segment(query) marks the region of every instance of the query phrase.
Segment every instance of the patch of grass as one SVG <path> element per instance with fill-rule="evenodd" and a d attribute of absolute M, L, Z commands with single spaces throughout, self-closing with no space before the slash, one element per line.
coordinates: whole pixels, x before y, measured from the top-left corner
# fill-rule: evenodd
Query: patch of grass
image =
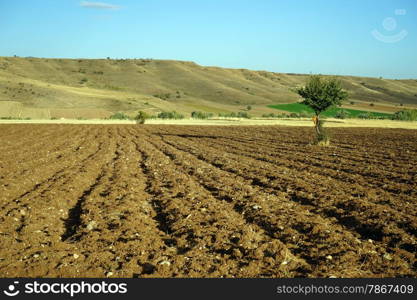
<path fill-rule="evenodd" d="M 371 118 L 391 118 L 392 114 L 376 112 L 371 112 L 360 110 L 350 109 L 344 108 L 334 107 L 329 109 L 322 113 L 322 117 L 336 117 L 342 115 L 346 117 L 354 118 L 358 118 L 364 114 L 369 114 Z M 291 113 L 297 113 L 299 114 L 304 112 L 310 114 L 310 115 L 314 113 L 312 109 L 305 105 L 300 103 L 292 103 L 288 104 L 282 104 L 268 105 L 269 108 L 272 108 L 287 111 Z"/>

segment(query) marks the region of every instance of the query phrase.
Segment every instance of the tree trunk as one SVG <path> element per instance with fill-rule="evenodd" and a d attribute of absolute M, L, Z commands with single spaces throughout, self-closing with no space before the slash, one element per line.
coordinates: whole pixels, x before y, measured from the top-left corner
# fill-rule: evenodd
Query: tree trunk
<path fill-rule="evenodd" d="M 319 121 L 320 123 L 319 116 L 320 115 L 316 115 L 314 118 L 314 123 L 317 136 L 321 135 L 320 134 Z"/>

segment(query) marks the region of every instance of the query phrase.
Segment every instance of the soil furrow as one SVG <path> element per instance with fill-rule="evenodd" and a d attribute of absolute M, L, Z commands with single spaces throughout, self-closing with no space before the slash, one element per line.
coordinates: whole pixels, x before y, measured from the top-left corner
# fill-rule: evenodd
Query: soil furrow
<path fill-rule="evenodd" d="M 311 207 L 310 211 L 323 216 L 323 217 L 336 219 L 339 224 L 345 226 L 347 229 L 356 231 L 363 240 L 373 239 L 388 244 L 387 251 L 397 251 L 398 256 L 406 256 L 411 265 L 415 262 L 415 252 L 409 250 L 414 250 L 416 246 L 415 239 L 404 232 L 414 235 L 415 222 L 415 218 L 407 216 L 398 217 L 398 213 L 393 212 L 389 213 L 392 217 L 387 218 L 387 209 L 376 215 L 377 209 L 367 209 L 373 205 L 365 201 L 343 201 L 343 195 L 338 202 L 330 200 L 328 194 L 325 201 L 322 196 L 315 191 L 313 186 L 307 190 L 305 184 L 288 181 L 285 185 L 281 185 L 283 182 L 271 184 L 260 177 L 248 175 L 253 173 L 248 171 L 248 165 L 231 167 L 223 160 L 222 161 L 217 157 L 213 159 L 221 162 L 213 163 L 208 159 L 209 155 L 207 149 L 204 154 L 200 153 L 194 154 L 200 159 L 207 161 L 217 168 L 240 175 L 249 180 L 252 180 L 252 184 L 279 190 L 290 194 L 290 198 L 294 201 Z M 380 224 L 376 226 L 371 223 L 379 220 L 384 218 L 388 224 Z M 189 151 L 190 147 L 188 146 L 179 149 L 183 151 Z M 393 225 L 400 220 L 398 227 Z M 399 236 L 404 236 L 400 240 Z M 364 215 L 365 210 L 368 214 Z"/>

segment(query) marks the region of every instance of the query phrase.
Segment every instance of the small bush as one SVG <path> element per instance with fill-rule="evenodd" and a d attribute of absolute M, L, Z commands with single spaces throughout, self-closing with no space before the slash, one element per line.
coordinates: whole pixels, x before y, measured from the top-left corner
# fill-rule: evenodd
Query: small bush
<path fill-rule="evenodd" d="M 232 118 L 236 118 L 237 116 L 237 114 L 233 112 L 229 113 L 219 113 L 218 115 L 219 117 Z"/>
<path fill-rule="evenodd" d="M 162 100 L 167 100 L 171 98 L 171 94 L 169 93 L 165 93 L 161 94 L 155 94 L 152 96 L 158 98 Z"/>
<path fill-rule="evenodd" d="M 136 118 L 134 118 L 137 124 L 145 124 L 145 121 L 150 118 L 150 115 L 145 112 L 141 111 L 139 111 L 137 115 L 134 117 Z"/>
<path fill-rule="evenodd" d="M 249 119 L 252 117 L 247 113 L 249 112 L 242 112 L 234 113 L 236 112 L 233 112 L 229 113 L 218 113 L 219 117 L 232 118 L 245 118 Z"/>
<path fill-rule="evenodd" d="M 87 82 L 89 80 L 87 78 L 83 78 L 80 80 L 80 84 L 83 84 Z"/>
<path fill-rule="evenodd" d="M 31 118 L 29 117 L 21 118 L 23 117 L 13 117 L 9 116 L 7 117 L 0 117 L 1 120 L 31 120 Z"/>
<path fill-rule="evenodd" d="M 340 110 L 336 112 L 338 113 L 335 114 L 335 118 L 340 119 L 344 119 L 348 118 L 350 114 L 349 113 L 349 112 L 343 109 Z"/>
<path fill-rule="evenodd" d="M 126 114 L 119 112 L 118 112 L 114 114 L 109 117 L 109 119 L 116 120 L 126 120 L 131 119 Z"/>
<path fill-rule="evenodd" d="M 367 113 L 362 113 L 357 115 L 359 116 L 356 116 L 360 119 L 371 119 L 372 117 L 372 116 L 368 111 Z"/>
<path fill-rule="evenodd" d="M 184 119 L 184 115 L 181 114 L 176 112 L 177 111 L 174 111 L 170 112 L 162 112 L 157 115 L 157 118 L 164 119 Z"/>
<path fill-rule="evenodd" d="M 278 118 L 279 117 L 278 113 L 276 116 L 274 113 L 270 113 L 268 114 L 263 114 L 262 117 L 265 118 Z"/>
<path fill-rule="evenodd" d="M 191 114 L 191 117 L 195 119 L 207 119 L 213 117 L 213 113 L 209 113 L 197 111 L 193 111 Z"/>
<path fill-rule="evenodd" d="M 417 109 L 412 109 L 414 110 L 404 110 L 396 112 L 392 117 L 393 120 L 413 121 L 417 121 Z"/>
<path fill-rule="evenodd" d="M 238 118 L 244 118 L 249 119 L 252 117 L 246 112 L 238 112 L 237 115 Z"/>

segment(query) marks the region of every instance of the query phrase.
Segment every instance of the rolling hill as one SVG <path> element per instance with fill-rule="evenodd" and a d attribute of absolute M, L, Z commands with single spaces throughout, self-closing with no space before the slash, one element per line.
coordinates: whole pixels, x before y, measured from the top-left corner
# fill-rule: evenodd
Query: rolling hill
<path fill-rule="evenodd" d="M 139 110 L 144 110 L 150 113 L 175 110 L 186 114 L 197 110 L 211 112 L 234 112 L 245 109 L 247 105 L 252 105 L 251 115 L 277 111 L 266 106 L 273 104 L 297 102 L 298 96 L 290 89 L 305 83 L 308 75 L 292 74 L 201 66 L 192 62 L 164 60 L 140 59 L 61 59 L 6 57 L 0 57 L 0 117 L 63 118 L 99 118 L 106 117 L 118 111 L 133 114 Z M 351 96 L 346 108 L 353 108 L 392 112 L 407 107 L 417 107 L 417 80 L 394 80 L 347 76 L 338 76 Z"/>

